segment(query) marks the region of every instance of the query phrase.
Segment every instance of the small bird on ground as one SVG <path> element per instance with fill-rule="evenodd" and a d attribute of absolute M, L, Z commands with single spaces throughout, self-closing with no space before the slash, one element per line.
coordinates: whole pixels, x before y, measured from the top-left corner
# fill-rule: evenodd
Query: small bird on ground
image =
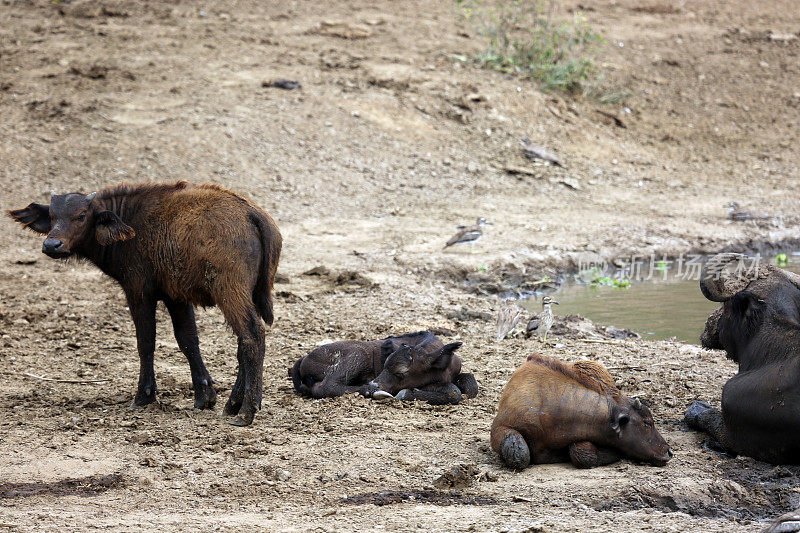
<path fill-rule="evenodd" d="M 522 309 L 513 302 L 507 302 L 500 310 L 497 318 L 496 335 L 497 340 L 500 341 L 510 335 L 516 327 L 522 315 Z"/>
<path fill-rule="evenodd" d="M 769 219 L 770 217 L 765 213 L 754 211 L 750 211 L 743 209 L 735 202 L 731 202 L 723 206 L 728 208 L 727 217 L 732 220 L 737 221 L 760 220 Z"/>
<path fill-rule="evenodd" d="M 483 217 L 479 217 L 477 220 L 475 225 L 467 226 L 456 226 L 460 231 L 448 240 L 443 249 L 445 249 L 453 245 L 462 244 L 469 244 L 471 248 L 471 252 L 474 252 L 474 245 L 483 235 L 483 228 L 488 224 L 492 224 Z"/>
<path fill-rule="evenodd" d="M 550 162 L 554 165 L 562 167 L 565 166 L 562 160 L 542 147 L 537 145 L 531 144 L 529 137 L 525 137 L 521 140 L 523 147 L 523 152 L 526 157 L 530 159 L 539 159 Z"/>
<path fill-rule="evenodd" d="M 549 296 L 545 296 L 542 301 L 543 310 L 532 318 L 528 323 L 526 327 L 526 337 L 530 338 L 534 333 L 538 333 L 539 337 L 542 342 L 545 342 L 547 335 L 553 324 L 554 320 L 554 315 L 551 306 L 551 304 L 561 305 Z"/>

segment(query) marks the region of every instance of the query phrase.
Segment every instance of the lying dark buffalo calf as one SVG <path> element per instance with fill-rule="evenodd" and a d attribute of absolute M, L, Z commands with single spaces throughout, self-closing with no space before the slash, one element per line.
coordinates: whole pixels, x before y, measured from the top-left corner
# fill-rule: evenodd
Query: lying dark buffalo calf
<path fill-rule="evenodd" d="M 583 361 L 567 364 L 553 358 L 534 354 L 512 375 L 501 396 L 497 413 L 491 428 L 491 446 L 508 466 L 520 470 L 531 464 L 553 463 L 570 461 L 577 467 L 586 468 L 608 464 L 627 457 L 663 467 L 673 455 L 666 442 L 655 428 L 653 418 L 648 408 L 639 401 L 623 396 L 604 367 L 595 362 Z"/>
<path fill-rule="evenodd" d="M 708 319 L 701 341 L 704 347 L 725 349 L 727 357 L 739 364 L 739 372 L 723 386 L 721 412 L 702 402 L 696 402 L 686 411 L 685 420 L 689 426 L 706 432 L 731 453 L 744 455 L 775 464 L 800 464 L 800 276 L 768 264 L 746 270 L 743 276 L 730 274 L 731 267 L 744 266 L 744 255 L 728 253 L 717 255 L 708 262 L 701 275 L 700 287 L 705 297 L 712 301 L 724 303 Z"/>
<path fill-rule="evenodd" d="M 272 288 L 283 240 L 272 218 L 255 204 L 216 185 L 193 185 L 180 181 L 175 184 L 121 185 L 88 195 L 76 193 L 51 196 L 50 205 L 32 203 L 25 208 L 8 212 L 12 218 L 31 230 L 48 235 L 42 246 L 43 253 L 55 258 L 79 257 L 87 259 L 120 284 L 125 294 L 135 326 L 140 363 L 139 382 L 134 404 L 140 407 L 155 401 L 157 391 L 153 364 L 156 328 L 156 307 L 159 300 L 164 302 L 171 316 L 177 343 L 189 361 L 195 396 L 195 408 L 210 408 L 215 404 L 216 393 L 200 354 L 193 305 L 217 305 L 238 338 L 238 374 L 225 409 L 227 414 L 238 415 L 233 424 L 249 425 L 261 403 L 265 332 L 262 322 L 273 323 Z"/>
<path fill-rule="evenodd" d="M 423 331 L 415 333 L 373 341 L 342 341 L 320 346 L 296 362 L 291 371 L 294 387 L 299 393 L 317 398 L 332 397 L 355 392 L 376 398 L 392 396 L 401 400 L 419 399 L 434 404 L 459 403 L 463 394 L 469 397 L 475 397 L 479 391 L 473 374 L 461 372 L 461 359 L 453 352 L 461 346 L 460 342 L 444 345 L 435 335 Z"/>

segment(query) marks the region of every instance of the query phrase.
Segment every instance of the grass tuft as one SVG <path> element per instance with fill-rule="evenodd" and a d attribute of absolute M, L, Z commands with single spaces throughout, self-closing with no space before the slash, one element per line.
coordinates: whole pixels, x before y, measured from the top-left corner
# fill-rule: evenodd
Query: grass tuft
<path fill-rule="evenodd" d="M 577 93 L 583 91 L 585 83 L 592 77 L 596 69 L 591 53 L 596 45 L 604 42 L 603 38 L 590 27 L 586 18 L 579 11 L 567 20 L 558 20 L 556 16 L 557 0 L 462 0 L 457 2 L 463 18 L 469 21 L 486 41 L 486 46 L 476 59 L 484 67 L 508 73 L 523 75 L 539 82 L 544 90 Z"/>

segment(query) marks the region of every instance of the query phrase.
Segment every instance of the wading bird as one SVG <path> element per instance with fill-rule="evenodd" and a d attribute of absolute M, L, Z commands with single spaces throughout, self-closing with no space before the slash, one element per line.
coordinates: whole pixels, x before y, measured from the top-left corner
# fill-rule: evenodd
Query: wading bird
<path fill-rule="evenodd" d="M 551 306 L 551 304 L 561 305 L 549 296 L 545 296 L 542 301 L 543 310 L 532 318 L 528 323 L 526 329 L 526 337 L 530 338 L 534 333 L 538 333 L 541 341 L 545 343 L 547 335 L 553 324 L 554 320 L 554 315 Z"/>
<path fill-rule="evenodd" d="M 500 309 L 497 320 L 496 335 L 496 339 L 499 341 L 510 335 L 516 327 L 522 315 L 522 309 L 513 302 L 506 302 L 504 306 Z"/>
<path fill-rule="evenodd" d="M 475 225 L 467 226 L 456 226 L 460 231 L 448 240 L 444 247 L 444 249 L 457 244 L 469 244 L 472 252 L 474 252 L 474 245 L 483 235 L 483 228 L 488 224 L 492 224 L 483 217 L 479 217 L 477 220 Z"/>

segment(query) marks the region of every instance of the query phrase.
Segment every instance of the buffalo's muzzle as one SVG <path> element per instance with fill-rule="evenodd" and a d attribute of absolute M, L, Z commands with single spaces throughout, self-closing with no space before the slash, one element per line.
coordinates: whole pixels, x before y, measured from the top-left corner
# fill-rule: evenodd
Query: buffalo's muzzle
<path fill-rule="evenodd" d="M 59 239 L 49 238 L 44 241 L 42 248 L 42 252 L 47 255 L 51 257 L 57 257 L 67 255 L 70 253 L 68 249 L 66 249 L 64 242 Z"/>

